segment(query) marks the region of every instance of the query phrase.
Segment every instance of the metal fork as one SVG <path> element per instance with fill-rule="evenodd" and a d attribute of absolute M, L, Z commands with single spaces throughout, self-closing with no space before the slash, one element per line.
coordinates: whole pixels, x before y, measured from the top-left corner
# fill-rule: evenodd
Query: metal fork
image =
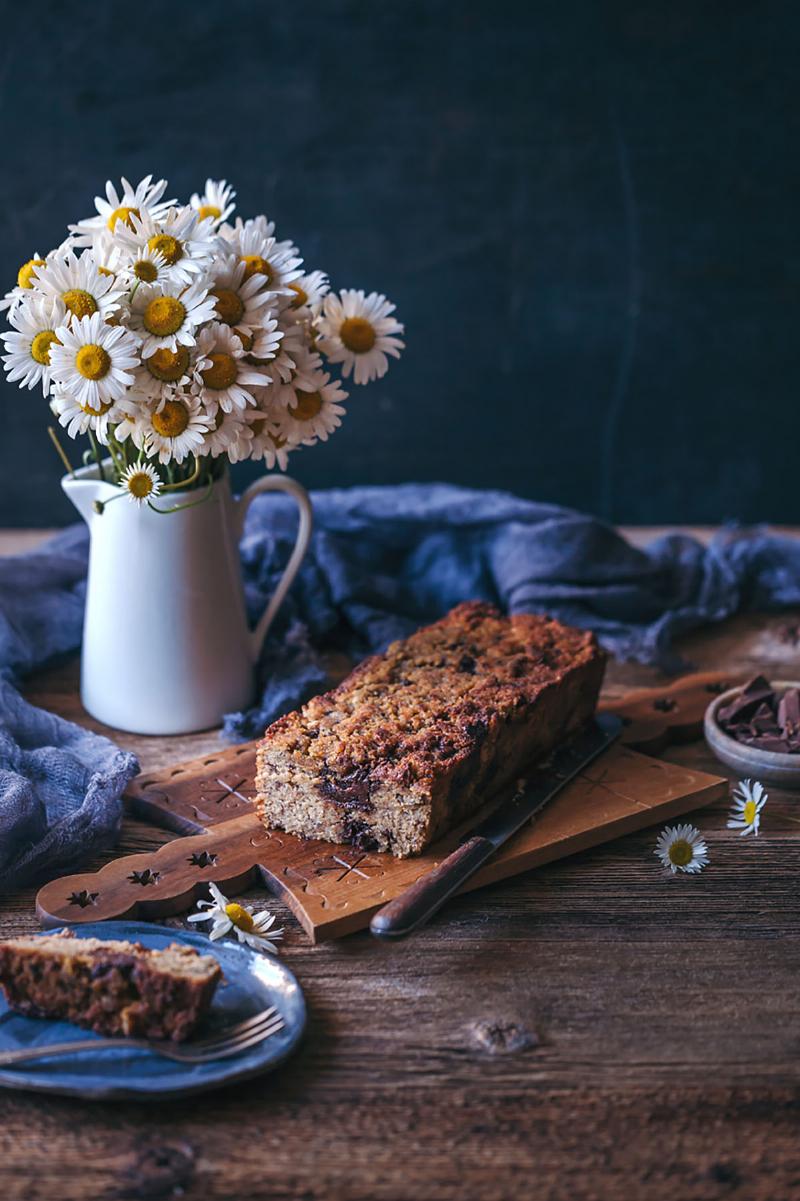
<path fill-rule="evenodd" d="M 23 1064 L 35 1060 L 87 1050 L 93 1051 L 114 1048 L 138 1048 L 150 1050 L 164 1057 L 181 1063 L 200 1064 L 241 1054 L 284 1028 L 284 1020 L 273 1006 L 256 1015 L 207 1038 L 183 1044 L 168 1041 L 122 1038 L 93 1038 L 0 1052 L 0 1067 Z"/>

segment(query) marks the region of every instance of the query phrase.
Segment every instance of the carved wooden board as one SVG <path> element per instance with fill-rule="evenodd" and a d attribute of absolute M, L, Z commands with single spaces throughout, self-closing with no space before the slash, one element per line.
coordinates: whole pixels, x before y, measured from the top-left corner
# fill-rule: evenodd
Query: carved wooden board
<path fill-rule="evenodd" d="M 337 937 L 365 927 L 374 912 L 437 863 L 457 845 L 465 830 L 454 831 L 419 857 L 400 861 L 385 853 L 369 853 L 264 829 L 251 810 L 256 743 L 247 743 L 132 782 L 126 799 L 131 813 L 185 835 L 154 851 L 115 859 L 98 872 L 68 876 L 47 884 L 37 895 L 37 911 L 42 924 L 50 928 L 66 923 L 135 917 L 153 919 L 186 911 L 207 894 L 206 883 L 212 880 L 231 895 L 243 890 L 259 875 L 270 890 L 284 897 L 313 941 Z M 473 889 L 711 803 L 725 792 L 725 779 L 662 762 L 618 744 L 595 761 L 468 883 Z"/>

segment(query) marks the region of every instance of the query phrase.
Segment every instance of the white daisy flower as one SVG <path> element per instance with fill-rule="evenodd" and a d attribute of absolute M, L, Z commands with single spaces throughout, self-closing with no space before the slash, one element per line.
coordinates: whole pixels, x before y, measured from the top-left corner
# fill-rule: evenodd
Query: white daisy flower
<path fill-rule="evenodd" d="M 53 394 L 50 401 L 50 409 L 72 439 L 91 432 L 98 442 L 103 445 L 108 445 L 109 428 L 119 422 L 124 415 L 122 409 L 116 404 L 99 401 L 95 404 L 82 404 L 74 394 L 63 390 L 55 379 L 53 385 Z"/>
<path fill-rule="evenodd" d="M 35 290 L 47 295 L 60 298 L 71 318 L 83 319 L 97 313 L 105 321 L 120 309 L 124 291 L 114 275 L 104 268 L 100 269 L 91 252 L 85 252 L 79 257 L 69 251 L 49 258 L 43 267 L 37 267 L 35 277 Z"/>
<path fill-rule="evenodd" d="M 272 292 L 290 295 L 288 285 L 302 275 L 302 259 L 298 257 L 297 248 L 290 242 L 279 242 L 266 230 L 275 228 L 262 217 L 245 221 L 238 218 L 233 226 L 226 225 L 219 231 L 232 251 L 245 265 L 245 279 L 257 274 L 263 277 L 265 287 Z"/>
<path fill-rule="evenodd" d="M 193 369 L 194 349 L 180 344 L 173 351 L 166 347 L 161 347 L 141 362 L 136 371 L 136 377 L 133 390 L 149 399 L 158 401 L 158 408 L 174 389 L 185 390 L 190 385 Z"/>
<path fill-rule="evenodd" d="M 215 226 L 225 221 L 235 208 L 233 201 L 236 195 L 235 190 L 227 184 L 226 180 L 216 181 L 209 178 L 206 181 L 204 194 L 200 195 L 195 192 L 191 197 L 190 203 L 197 212 L 200 220 L 211 219 Z"/>
<path fill-rule="evenodd" d="M 129 500 L 138 507 L 160 494 L 162 482 L 156 470 L 152 465 L 144 463 L 130 465 L 120 478 L 120 486 L 126 490 Z"/>
<path fill-rule="evenodd" d="M 234 463 L 249 458 L 250 445 L 252 440 L 252 432 L 246 420 L 246 413 L 239 409 L 233 409 L 227 412 L 220 407 L 213 417 L 209 416 L 210 428 L 205 438 L 202 453 L 216 458 L 224 454 Z"/>
<path fill-rule="evenodd" d="M 276 465 L 283 471 L 287 471 L 289 454 L 298 444 L 290 442 L 288 432 L 283 429 L 280 417 L 273 416 L 262 408 L 248 410 L 244 416 L 250 428 L 251 438 L 248 446 L 250 458 L 256 461 L 263 460 L 268 470 L 274 469 Z"/>
<path fill-rule="evenodd" d="M 320 270 L 315 270 L 309 273 L 301 275 L 287 286 L 292 293 L 291 306 L 293 310 L 303 310 L 317 307 L 331 288 L 326 273 Z"/>
<path fill-rule="evenodd" d="M 83 220 L 69 227 L 73 237 L 73 244 L 77 246 L 92 245 L 95 238 L 104 231 L 116 233 L 118 225 L 131 227 L 133 218 L 146 214 L 155 219 L 176 201 L 161 201 L 167 183 L 164 179 L 152 184 L 152 176 L 148 175 L 134 188 L 123 176 L 120 194 L 109 180 L 106 185 L 106 198 L 95 197 L 97 215 Z"/>
<path fill-rule="evenodd" d="M 0 304 L 0 311 L 13 308 L 16 304 L 25 299 L 34 288 L 38 270 L 46 265 L 46 259 L 37 252 L 19 268 L 17 275 L 17 285 L 6 293 Z"/>
<path fill-rule="evenodd" d="M 398 358 L 405 345 L 396 335 L 404 332 L 404 326 L 390 315 L 396 309 L 382 294 L 372 293 L 367 296 L 360 290 L 344 289 L 340 296 L 330 291 L 323 299 L 321 311 L 315 322 L 320 334 L 318 346 L 331 363 L 342 363 L 342 373 L 347 379 L 352 371 L 355 384 L 365 384 L 376 378 L 382 378 L 388 369 L 387 354 Z"/>
<path fill-rule="evenodd" d="M 160 286 L 169 286 L 170 280 L 170 269 L 166 259 L 160 251 L 152 249 L 148 246 L 140 247 L 138 255 L 125 259 L 117 268 L 129 288 L 141 284 Z"/>
<path fill-rule="evenodd" d="M 134 444 L 147 455 L 157 457 L 160 463 L 181 462 L 190 455 L 200 455 L 212 421 L 202 409 L 197 397 L 185 391 L 174 391 L 158 404 L 129 396 L 122 406 L 123 416 L 115 431 L 116 439 L 123 441 L 130 436 Z"/>
<path fill-rule="evenodd" d="M 3 356 L 4 367 L 11 382 L 19 381 L 19 386 L 31 389 L 41 383 L 45 397 L 49 395 L 51 376 L 50 350 L 58 340 L 55 330 L 65 321 L 66 311 L 60 299 L 33 294 L 30 298 L 14 307 L 8 314 L 8 319 L 14 330 L 1 335 L 8 353 Z"/>
<path fill-rule="evenodd" d="M 215 317 L 214 300 L 199 281 L 185 290 L 180 284 L 157 287 L 147 285 L 138 288 L 131 302 L 130 328 L 142 341 L 142 354 L 146 359 L 162 349 L 175 350 L 181 345 L 192 346 L 196 343 L 195 332 L 199 326 Z"/>
<path fill-rule="evenodd" d="M 730 812 L 730 819 L 727 823 L 728 828 L 740 830 L 740 835 L 744 836 L 751 833 L 758 837 L 761 812 L 768 798 L 767 793 L 760 782 L 748 779 L 739 782 L 732 795 L 733 806 Z"/>
<path fill-rule="evenodd" d="M 195 388 L 211 411 L 219 407 L 228 412 L 235 408 L 243 409 L 256 403 L 252 388 L 268 384 L 268 377 L 245 359 L 242 342 L 231 328 L 218 322 L 213 322 L 200 331 L 197 344 L 197 358 L 194 371 Z"/>
<path fill-rule="evenodd" d="M 175 283 L 187 285 L 206 270 L 214 257 L 218 245 L 211 220 L 200 221 L 194 209 L 189 206 L 169 208 L 156 219 L 146 212 L 140 217 L 132 216 L 130 226 L 118 225 L 114 236 L 122 250 L 134 261 L 140 259 L 145 248 L 159 252 L 166 261 L 169 278 Z"/>
<path fill-rule="evenodd" d="M 61 393 L 73 396 L 79 405 L 95 413 L 105 411 L 122 398 L 134 382 L 134 370 L 139 361 L 137 340 L 124 327 L 108 325 L 96 311 L 92 316 L 72 320 L 71 325 L 63 324 L 56 329 L 56 340 L 50 346 L 50 368 L 53 377 L 58 381 Z"/>
<path fill-rule="evenodd" d="M 256 915 L 252 906 L 245 906 L 229 901 L 215 884 L 208 883 L 212 901 L 198 901 L 198 912 L 189 916 L 186 921 L 193 922 L 212 921 L 211 940 L 216 940 L 234 931 L 239 941 L 255 949 L 277 954 L 277 948 L 272 940 L 279 941 L 283 934 L 283 928 L 273 928 L 276 918 L 266 910 Z"/>
<path fill-rule="evenodd" d="M 297 321 L 287 304 L 280 310 L 276 329 L 265 328 L 261 336 L 257 337 L 251 352 L 251 361 L 264 367 L 275 385 L 292 383 L 302 376 L 307 378 L 315 371 L 322 367 L 322 359 L 309 347 L 308 328 L 304 323 Z"/>
<path fill-rule="evenodd" d="M 341 424 L 341 418 L 346 413 L 340 402 L 346 400 L 348 394 L 341 389 L 337 381 L 332 381 L 328 373 L 320 372 L 313 380 L 313 388 L 308 390 L 297 387 L 286 388 L 291 394 L 285 406 L 286 410 L 285 428 L 291 440 L 300 443 L 311 444 L 318 439 L 324 442 Z"/>
<path fill-rule="evenodd" d="M 256 274 L 246 278 L 246 265 L 234 258 L 222 259 L 220 265 L 214 272 L 210 293 L 214 298 L 216 310 L 216 320 L 235 329 L 240 338 L 242 333 L 253 336 L 257 333 L 262 337 L 277 328 L 277 319 L 273 319 L 274 295 L 264 290 L 262 277 Z"/>
<path fill-rule="evenodd" d="M 659 836 L 654 853 L 661 861 L 664 866 L 669 868 L 673 874 L 679 871 L 698 874 L 709 861 L 706 843 L 698 829 L 688 823 L 675 827 L 666 827 Z"/>

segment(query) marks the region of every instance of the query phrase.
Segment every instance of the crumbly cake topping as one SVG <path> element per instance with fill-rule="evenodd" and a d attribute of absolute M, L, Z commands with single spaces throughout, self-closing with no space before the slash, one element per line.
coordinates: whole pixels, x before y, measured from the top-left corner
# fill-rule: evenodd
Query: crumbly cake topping
<path fill-rule="evenodd" d="M 527 614 L 506 618 L 490 605 L 472 601 L 459 606 L 440 621 L 393 645 L 382 655 L 366 660 L 336 690 L 310 700 L 301 710 L 286 715 L 268 728 L 262 747 L 289 754 L 320 774 L 323 785 L 327 776 L 336 776 L 335 797 L 341 799 L 342 777 L 346 778 L 357 802 L 359 788 L 368 789 L 370 777 L 391 780 L 407 786 L 430 778 L 444 763 L 470 751 L 481 742 L 491 724 L 506 721 L 569 671 L 599 655 L 593 634 L 566 627 L 547 617 Z"/>
<path fill-rule="evenodd" d="M 143 944 L 120 940 L 81 939 L 68 929 L 51 935 L 23 936 L 7 940 L 1 945 L 42 955 L 56 955 L 61 957 L 96 958 L 123 956 L 147 963 L 154 969 L 168 972 L 172 974 L 202 977 L 218 971 L 217 961 L 211 956 L 202 955 L 193 948 L 175 942 L 162 949 L 147 948 Z"/>

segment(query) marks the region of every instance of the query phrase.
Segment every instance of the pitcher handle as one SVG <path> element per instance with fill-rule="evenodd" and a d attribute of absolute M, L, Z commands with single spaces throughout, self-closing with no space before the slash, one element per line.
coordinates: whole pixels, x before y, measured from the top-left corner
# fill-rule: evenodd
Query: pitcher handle
<path fill-rule="evenodd" d="M 313 517 L 311 501 L 304 487 L 297 481 L 284 475 L 274 474 L 260 478 L 248 487 L 236 503 L 236 537 L 237 543 L 243 532 L 246 513 L 255 497 L 264 492 L 278 491 L 286 493 L 294 498 L 299 508 L 299 522 L 295 545 L 281 579 L 270 601 L 250 636 L 251 653 L 254 663 L 258 660 L 267 633 L 276 614 L 295 578 L 308 548 L 313 526 Z"/>

